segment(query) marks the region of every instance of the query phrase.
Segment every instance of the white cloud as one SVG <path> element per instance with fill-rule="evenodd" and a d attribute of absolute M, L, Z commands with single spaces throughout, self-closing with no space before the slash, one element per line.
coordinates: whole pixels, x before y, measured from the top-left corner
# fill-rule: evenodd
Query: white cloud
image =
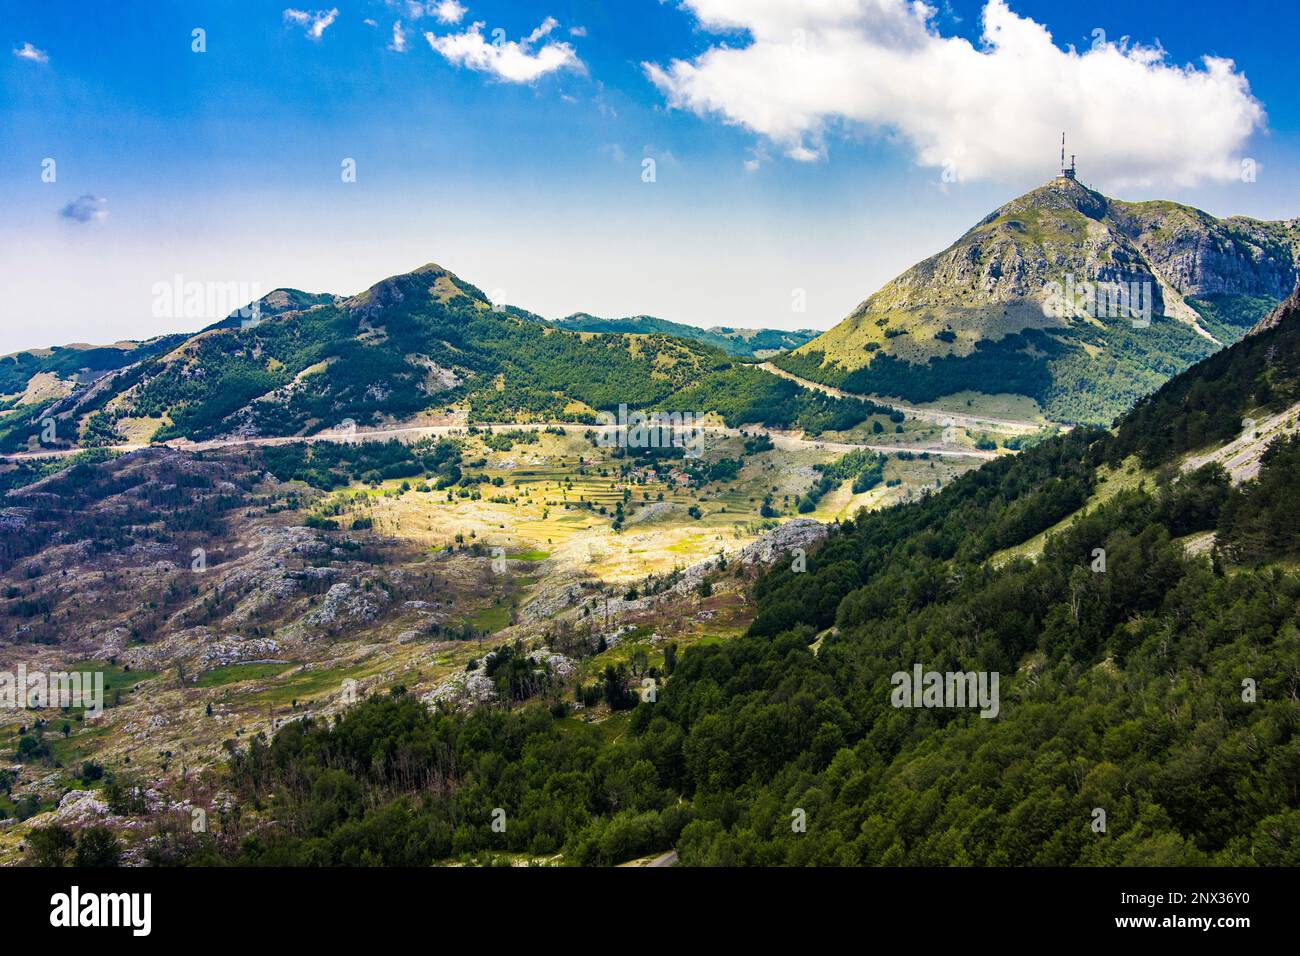
<path fill-rule="evenodd" d="M 455 0 L 442 0 L 434 5 L 434 14 L 439 22 L 446 24 L 458 24 L 467 12 L 467 8 Z"/>
<path fill-rule="evenodd" d="M 582 38 L 588 36 L 587 27 L 579 25 L 570 28 L 568 32 L 570 36 L 577 38 Z"/>
<path fill-rule="evenodd" d="M 549 34 L 558 26 L 558 21 L 553 17 L 548 16 L 528 37 L 524 42 L 528 45 L 535 43 Z"/>
<path fill-rule="evenodd" d="M 549 42 L 534 51 L 533 46 L 553 31 L 559 23 L 548 16 L 528 37 L 518 41 L 506 41 L 503 31 L 494 29 L 491 40 L 485 39 L 482 33 L 485 23 L 476 21 L 461 33 L 439 36 L 427 31 L 425 37 L 431 48 L 456 65 L 492 74 L 505 81 L 519 83 L 531 82 L 546 74 L 565 69 L 584 70 L 584 65 L 568 42 Z"/>
<path fill-rule="evenodd" d="M 404 53 L 408 50 L 407 36 L 400 21 L 396 21 L 393 25 L 392 36 L 391 42 L 388 48 L 395 52 Z"/>
<path fill-rule="evenodd" d="M 337 8 L 327 10 L 307 11 L 290 8 L 284 10 L 283 15 L 284 21 L 303 27 L 306 35 L 313 40 L 319 41 L 327 28 L 335 21 L 339 12 Z"/>
<path fill-rule="evenodd" d="M 704 27 L 717 31 L 747 31 L 746 45 L 716 45 L 694 60 L 642 65 L 672 106 L 746 127 L 783 146 L 790 157 L 807 162 L 825 156 L 827 136 L 839 125 L 864 126 L 897 135 L 911 147 L 919 164 L 935 168 L 951 164 L 960 179 L 1010 179 L 1054 171 L 1054 147 L 1064 129 L 1086 179 L 1118 185 L 1167 181 L 1180 185 L 1239 176 L 1239 152 L 1253 131 L 1266 125 L 1263 110 L 1231 60 L 1206 56 L 1200 66 L 1174 66 L 1159 47 L 1101 42 L 1081 52 L 1057 47 L 1045 27 L 1010 11 L 1005 0 L 988 0 L 983 12 L 983 44 L 977 48 L 963 38 L 941 36 L 933 24 L 934 8 L 906 0 L 682 0 Z"/>
<path fill-rule="evenodd" d="M 30 42 L 24 42 L 23 47 L 13 49 L 13 54 L 17 57 L 39 63 L 47 63 L 49 58 L 46 52 L 37 48 Z"/>
<path fill-rule="evenodd" d="M 391 9 L 397 11 L 398 15 L 409 21 L 418 21 L 425 17 L 434 17 L 441 23 L 450 25 L 459 23 L 468 11 L 467 7 L 455 0 L 385 0 L 386 5 Z"/>

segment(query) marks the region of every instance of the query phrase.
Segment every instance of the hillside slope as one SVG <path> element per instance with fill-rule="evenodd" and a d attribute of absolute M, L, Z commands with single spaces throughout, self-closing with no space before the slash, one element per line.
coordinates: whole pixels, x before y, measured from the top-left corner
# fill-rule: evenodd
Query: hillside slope
<path fill-rule="evenodd" d="M 171 349 L 185 339 L 183 335 L 159 336 L 144 342 L 129 341 L 106 346 L 78 345 L 25 351 L 0 357 L 0 444 L 9 444 L 13 435 L 27 435 L 43 415 L 43 411 L 86 389 L 100 388 L 118 372 Z"/>
<path fill-rule="evenodd" d="M 1105 424 L 1175 374 L 1238 338 L 1292 289 L 1300 272 L 1300 220 L 1265 222 L 1239 217 L 1223 219 L 1171 202 L 1128 203 L 1107 198 L 1072 179 L 1060 177 L 1004 205 L 976 225 L 949 248 L 918 263 L 868 298 L 843 322 L 775 363 L 793 373 L 856 393 L 891 396 L 910 401 L 931 402 L 960 391 L 1019 394 L 1033 398 L 1053 421 Z M 1114 301 L 1105 293 L 1116 286 L 1131 294 L 1127 301 Z M 1087 283 L 1100 284 L 1101 297 L 1087 294 Z"/>
<path fill-rule="evenodd" d="M 656 333 L 695 340 L 718 348 L 732 356 L 759 359 L 768 357 L 800 346 L 813 339 L 818 333 L 813 330 L 740 329 L 727 327 L 712 327 L 706 329 L 649 316 L 638 316 L 619 318 L 603 318 L 583 313 L 577 313 L 550 323 L 556 327 L 572 331 L 647 334 Z"/>
<path fill-rule="evenodd" d="M 729 424 L 760 422 L 814 432 L 861 422 L 872 407 L 817 394 L 749 367 L 708 344 L 664 334 L 603 334 L 555 329 L 521 309 L 494 306 L 480 290 L 437 265 L 429 264 L 406 274 L 390 277 L 351 299 L 279 289 L 260 300 L 253 319 L 237 314 L 194 335 L 168 341 L 90 388 L 61 392 L 53 404 L 31 405 L 15 413 L 3 438 L 6 451 L 45 444 L 42 422 L 51 416 L 57 424 L 55 446 L 110 444 L 131 435 L 154 440 L 311 434 L 350 420 L 362 428 L 418 419 L 473 422 L 550 421 L 595 422 L 596 412 L 628 407 L 720 416 Z"/>
<path fill-rule="evenodd" d="M 547 857 L 566 863 L 605 865 L 675 849 L 685 865 L 1300 865 L 1300 715 L 1294 691 L 1300 668 L 1296 623 L 1300 610 L 1300 439 L 1277 438 L 1262 456 L 1258 477 L 1234 485 L 1215 463 L 1184 474 L 1184 457 L 1232 439 L 1231 422 L 1292 407 L 1300 387 L 1300 314 L 1293 299 L 1274 323 L 1171 380 L 1110 431 L 1082 428 L 966 474 L 925 499 L 844 521 L 802 561 L 778 562 L 752 585 L 756 615 L 745 637 L 695 644 L 660 670 L 657 696 L 640 699 L 613 665 L 598 684 L 573 689 L 589 720 L 575 722 L 558 692 L 523 693 L 514 707 L 430 708 L 398 686 L 350 708 L 337 723 L 304 718 L 236 753 L 223 785 L 270 812 L 256 839 L 228 845 L 178 843 L 159 854 L 174 862 L 426 865 L 447 858 Z M 942 700 L 900 707 L 896 681 L 918 669 L 1000 682 L 976 707 Z M 1085 509 L 1104 474 L 1137 455 L 1154 477 Z M 1070 516 L 1033 559 L 990 560 Z M 1211 531 L 1217 540 L 1210 558 L 1189 554 L 1182 541 Z M 505 833 L 465 821 L 489 821 L 500 807 L 511 821 Z M 375 759 L 375 739 L 402 762 Z M 337 811 L 338 792 L 350 793 L 347 815 Z"/>

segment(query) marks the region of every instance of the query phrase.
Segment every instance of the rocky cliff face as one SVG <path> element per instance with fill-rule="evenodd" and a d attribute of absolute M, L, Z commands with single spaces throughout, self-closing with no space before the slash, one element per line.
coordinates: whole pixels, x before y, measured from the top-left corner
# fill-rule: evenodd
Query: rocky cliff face
<path fill-rule="evenodd" d="M 1266 222 L 1240 217 L 1219 220 L 1199 210 L 1166 202 L 1131 203 L 1111 202 L 1109 219 L 1130 237 L 1146 259 L 1170 286 L 1185 296 L 1231 295 L 1265 296 L 1279 299 L 1288 294 L 1294 284 L 1300 253 L 1300 219 L 1283 222 Z"/>

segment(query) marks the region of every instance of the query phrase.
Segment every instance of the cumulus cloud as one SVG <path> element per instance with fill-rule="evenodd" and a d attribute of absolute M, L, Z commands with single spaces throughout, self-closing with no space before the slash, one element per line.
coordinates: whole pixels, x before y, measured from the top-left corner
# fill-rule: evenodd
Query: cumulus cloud
<path fill-rule="evenodd" d="M 89 194 L 85 194 L 73 200 L 60 209 L 59 216 L 68 221 L 80 224 L 86 224 L 105 221 L 108 217 L 107 204 L 107 199 Z"/>
<path fill-rule="evenodd" d="M 389 49 L 395 52 L 404 53 L 408 48 L 407 35 L 402 26 L 401 21 L 396 21 L 393 25 L 392 38 Z"/>
<path fill-rule="evenodd" d="M 44 51 L 37 48 L 29 41 L 23 43 L 22 47 L 13 49 L 13 53 L 16 57 L 38 63 L 48 63 L 48 54 Z"/>
<path fill-rule="evenodd" d="M 290 8 L 284 10 L 283 15 L 284 21 L 303 27 L 306 35 L 313 40 L 319 41 L 325 31 L 336 19 L 339 12 L 337 8 L 327 10 L 307 11 Z"/>
<path fill-rule="evenodd" d="M 446 24 L 458 24 L 467 12 L 467 8 L 454 0 L 442 0 L 434 5 L 434 14 L 439 22 Z"/>
<path fill-rule="evenodd" d="M 534 49 L 538 42 L 547 37 L 559 24 L 554 18 L 548 17 L 527 37 L 518 41 L 507 41 L 502 31 L 494 31 L 491 39 L 485 39 L 482 32 L 486 23 L 476 22 L 460 33 L 439 36 L 427 31 L 425 37 L 431 48 L 455 65 L 492 74 L 504 81 L 518 83 L 531 82 L 547 74 L 563 69 L 584 70 L 584 66 L 570 43 L 552 41 Z"/>
<path fill-rule="evenodd" d="M 1169 182 L 1182 185 L 1240 175 L 1240 151 L 1251 134 L 1266 123 L 1262 108 L 1232 60 L 1207 56 L 1198 65 L 1174 65 L 1160 48 L 1101 39 L 1083 51 L 1058 47 L 1045 27 L 1010 10 L 1005 0 L 988 0 L 982 14 L 982 43 L 978 48 L 961 37 L 942 37 L 934 23 L 935 9 L 915 0 L 682 0 L 706 30 L 747 33 L 743 43 L 717 44 L 693 60 L 642 64 L 650 80 L 664 93 L 670 105 L 748 128 L 783 147 L 791 158 L 808 162 L 826 156 L 828 138 L 837 128 L 862 126 L 898 137 L 910 146 L 919 165 L 952 169 L 959 179 L 1012 179 L 1053 170 L 1054 149 L 1064 129 L 1087 179 L 1114 184 Z"/>

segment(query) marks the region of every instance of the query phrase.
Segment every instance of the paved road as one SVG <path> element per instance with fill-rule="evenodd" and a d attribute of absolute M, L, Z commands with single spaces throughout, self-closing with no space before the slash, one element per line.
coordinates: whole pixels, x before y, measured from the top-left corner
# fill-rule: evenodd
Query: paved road
<path fill-rule="evenodd" d="M 443 437 L 466 429 L 466 425 L 435 425 L 398 427 L 349 431 L 328 431 L 309 436 L 292 436 L 225 438 L 198 442 L 181 439 L 155 445 L 136 443 L 108 446 L 111 451 L 128 452 L 150 447 L 167 447 L 179 450 L 202 451 L 245 446 L 271 446 L 304 442 L 386 441 L 391 439 L 412 440 Z M 775 445 L 783 450 L 814 449 L 843 453 L 863 449 L 886 453 L 906 452 L 987 460 L 996 457 L 996 453 L 940 443 L 918 444 L 853 444 L 804 438 L 801 434 L 765 429 L 755 426 L 744 429 L 746 434 L 767 433 Z M 580 434 L 586 431 L 607 432 L 618 427 L 569 423 L 477 424 L 479 431 L 538 430 L 555 427 Z M 0 456 L 0 460 L 16 461 L 62 457 L 78 453 L 84 449 L 72 448 L 31 451 Z M 722 426 L 699 426 L 706 432 L 731 436 L 741 435 L 741 430 Z"/>
<path fill-rule="evenodd" d="M 781 369 L 770 363 L 762 363 L 759 367 L 777 376 L 791 380 L 806 388 L 836 397 L 872 401 L 894 408 L 913 418 L 942 425 L 986 429 L 990 428 L 1020 434 L 1030 434 L 1047 427 L 1057 427 L 1067 431 L 1069 426 L 1046 422 L 1039 423 L 979 416 L 965 413 L 918 407 L 900 403 L 891 399 L 880 399 L 848 392 L 805 379 Z"/>

